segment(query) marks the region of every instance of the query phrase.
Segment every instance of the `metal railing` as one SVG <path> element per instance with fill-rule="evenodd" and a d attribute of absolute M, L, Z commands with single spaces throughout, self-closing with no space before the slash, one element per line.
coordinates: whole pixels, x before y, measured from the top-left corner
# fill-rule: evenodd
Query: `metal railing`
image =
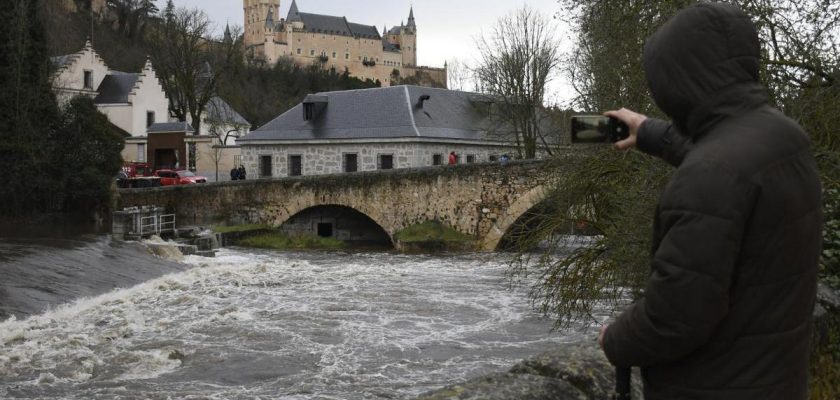
<path fill-rule="evenodd" d="M 151 216 L 141 217 L 139 227 L 139 234 L 142 238 L 142 236 L 151 234 L 155 234 L 159 233 L 159 229 L 158 218 L 156 214 Z"/>
<path fill-rule="evenodd" d="M 166 214 L 164 215 L 160 215 L 158 228 L 158 232 L 175 232 L 175 214 Z"/>

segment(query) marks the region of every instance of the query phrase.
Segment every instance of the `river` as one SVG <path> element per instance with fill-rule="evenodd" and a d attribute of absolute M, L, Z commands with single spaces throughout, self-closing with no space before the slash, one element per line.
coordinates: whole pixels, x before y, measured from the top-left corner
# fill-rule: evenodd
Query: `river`
<path fill-rule="evenodd" d="M 275 252 L 225 248 L 214 258 L 186 257 L 182 268 L 132 287 L 82 299 L 27 317 L 10 317 L 0 325 L 0 398 L 136 399 L 402 399 L 486 373 L 503 371 L 525 357 L 546 351 L 559 344 L 595 335 L 591 330 L 551 332 L 552 322 L 542 318 L 529 307 L 526 288 L 510 288 L 504 274 L 506 267 L 504 256 L 485 254 L 438 256 L 401 255 L 393 253 L 311 252 Z M 86 266 L 111 267 L 125 275 L 126 263 L 142 261 L 160 269 L 166 262 L 145 253 L 124 249 L 101 238 L 68 250 L 44 245 L 37 251 L 76 254 L 78 259 L 67 261 L 66 257 L 37 257 L 56 264 L 28 268 L 43 271 L 29 275 L 33 285 L 68 268 L 85 270 Z M 27 246 L 0 242 L 0 268 L 27 261 Z M 97 279 L 108 272 L 98 271 L 89 275 L 80 274 L 72 279 Z M 96 254 L 117 247 L 110 257 Z M 19 290 L 6 297 L 24 296 Z"/>

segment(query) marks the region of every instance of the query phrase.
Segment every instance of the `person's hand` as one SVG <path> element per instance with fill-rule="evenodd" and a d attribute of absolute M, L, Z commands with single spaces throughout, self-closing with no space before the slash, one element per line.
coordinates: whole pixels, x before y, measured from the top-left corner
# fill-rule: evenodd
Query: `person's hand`
<path fill-rule="evenodd" d="M 608 327 L 608 325 L 602 325 L 599 332 L 598 341 L 600 348 L 602 349 L 604 348 L 604 344 L 603 342 L 605 333 Z"/>
<path fill-rule="evenodd" d="M 629 136 L 625 139 L 615 143 L 615 147 L 620 150 L 624 150 L 632 148 L 636 146 L 638 129 L 647 118 L 646 116 L 635 112 L 625 108 L 619 110 L 607 111 L 604 115 L 618 119 L 628 125 L 630 131 Z"/>

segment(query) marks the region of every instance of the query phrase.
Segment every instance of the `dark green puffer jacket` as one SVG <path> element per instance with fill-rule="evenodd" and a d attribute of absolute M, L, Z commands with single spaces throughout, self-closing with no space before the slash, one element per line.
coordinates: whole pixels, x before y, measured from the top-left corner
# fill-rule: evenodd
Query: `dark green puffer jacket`
<path fill-rule="evenodd" d="M 678 168 L 661 197 L 656 211 L 650 276 L 643 298 L 624 311 L 606 331 L 604 345 L 606 355 L 614 365 L 642 367 L 646 399 L 806 399 L 807 371 L 822 224 L 820 182 L 809 139 L 797 123 L 768 105 L 764 88 L 759 83 L 759 46 L 755 28 L 747 16 L 734 6 L 717 3 L 701 3 L 681 11 L 648 40 L 644 54 L 645 73 L 656 104 L 673 120 L 673 124 L 649 118 L 639 130 L 638 145 L 643 151 L 662 157 Z"/>

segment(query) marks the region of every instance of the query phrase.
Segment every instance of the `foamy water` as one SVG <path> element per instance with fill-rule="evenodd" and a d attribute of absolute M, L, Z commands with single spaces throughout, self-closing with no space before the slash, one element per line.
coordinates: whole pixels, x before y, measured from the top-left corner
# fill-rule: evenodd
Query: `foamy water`
<path fill-rule="evenodd" d="M 63 398 L 72 399 L 109 398 L 314 399 L 376 399 L 405 398 L 486 373 L 506 370 L 519 360 L 584 336 L 584 332 L 550 332 L 551 321 L 542 319 L 530 309 L 525 288 L 510 290 L 504 276 L 504 260 L 487 255 L 439 257 L 385 254 L 247 252 L 239 249 L 223 249 L 215 259 L 186 257 L 194 268 L 126 289 L 67 305 L 21 321 L 12 319 L 0 324 L 0 398 Z"/>

